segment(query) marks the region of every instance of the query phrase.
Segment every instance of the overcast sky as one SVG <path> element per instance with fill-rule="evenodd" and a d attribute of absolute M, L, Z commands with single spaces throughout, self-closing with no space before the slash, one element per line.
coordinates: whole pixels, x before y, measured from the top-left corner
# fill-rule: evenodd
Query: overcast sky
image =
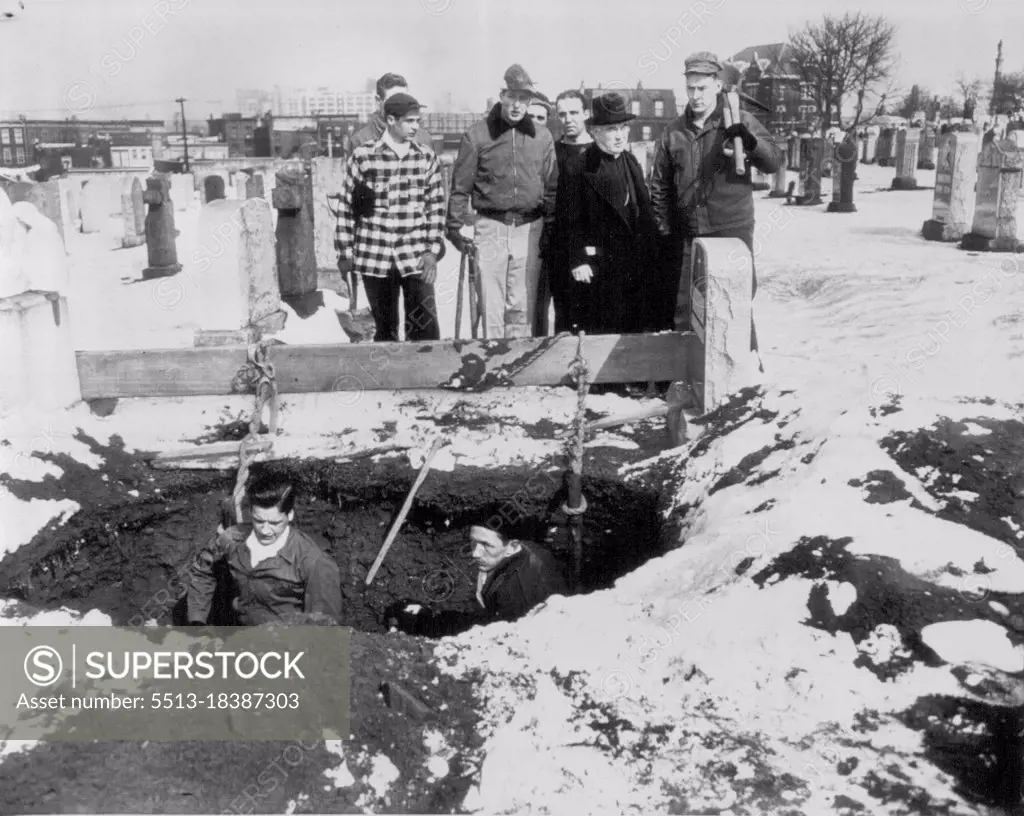
<path fill-rule="evenodd" d="M 747 46 L 781 41 L 807 21 L 857 8 L 868 13 L 883 13 L 898 25 L 899 79 L 907 89 L 915 81 L 940 94 L 951 90 L 958 71 L 991 80 L 997 40 L 1004 39 L 1004 71 L 1024 70 L 1024 0 L 861 0 L 855 5 L 834 0 L 685 0 L 676 3 L 659 0 L 225 0 L 24 0 L 25 11 L 17 10 L 18 0 L 0 0 L 0 9 L 15 8 L 17 17 L 0 23 L 0 115 L 23 112 L 32 117 L 77 115 L 84 117 L 171 115 L 175 96 L 187 97 L 188 118 L 235 110 L 235 88 L 309 85 L 361 90 L 367 78 L 392 70 L 408 76 L 411 91 L 434 110 L 445 107 L 444 93 L 451 92 L 455 109 L 478 110 L 501 85 L 502 74 L 511 62 L 521 62 L 549 97 L 580 82 L 681 89 L 682 60 L 693 50 L 712 50 L 724 58 Z"/>

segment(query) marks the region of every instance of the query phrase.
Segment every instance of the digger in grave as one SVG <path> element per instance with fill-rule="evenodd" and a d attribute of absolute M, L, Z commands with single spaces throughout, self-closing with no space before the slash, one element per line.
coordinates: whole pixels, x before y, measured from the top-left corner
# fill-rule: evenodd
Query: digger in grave
<path fill-rule="evenodd" d="M 446 610 L 434 613 L 415 603 L 399 602 L 390 607 L 384 615 L 389 627 L 413 635 L 436 637 L 456 634 L 475 625 L 516 620 L 553 595 L 569 595 L 569 583 L 564 569 L 551 553 L 539 544 L 506 538 L 490 527 L 476 525 L 469 527 L 469 540 L 473 548 L 473 559 L 478 569 L 476 596 L 479 608 L 472 612 Z"/>
<path fill-rule="evenodd" d="M 251 523 L 219 528 L 194 559 L 187 576 L 187 620 L 190 625 L 206 625 L 218 587 L 216 567 L 226 565 L 232 587 L 232 608 L 240 624 L 244 626 L 278 622 L 305 622 L 312 617 L 340 621 L 342 608 L 340 574 L 336 563 L 313 540 L 294 525 L 295 487 L 289 479 L 271 474 L 254 478 L 247 486 Z"/>

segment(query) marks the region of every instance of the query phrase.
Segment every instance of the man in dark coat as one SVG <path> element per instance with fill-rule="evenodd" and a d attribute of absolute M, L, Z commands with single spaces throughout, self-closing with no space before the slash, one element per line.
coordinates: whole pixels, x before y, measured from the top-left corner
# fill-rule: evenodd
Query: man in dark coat
<path fill-rule="evenodd" d="M 434 637 L 456 634 L 473 626 L 500 621 L 515 621 L 552 595 L 569 593 L 569 586 L 563 566 L 539 544 L 506 538 L 490 527 L 475 525 L 469 529 L 469 540 L 473 547 L 473 558 L 479 570 L 476 593 L 479 609 L 473 612 L 463 612 L 452 610 L 433 613 L 418 604 L 403 601 L 396 604 L 385 613 L 390 625 L 407 633 Z"/>
<path fill-rule="evenodd" d="M 634 117 L 621 94 L 608 92 L 594 100 L 591 131 L 595 143 L 566 164 L 566 177 L 561 187 L 565 207 L 559 207 L 560 224 L 556 230 L 566 246 L 572 278 L 577 283 L 573 307 L 579 316 L 574 322 L 588 333 L 636 333 L 651 328 L 658 283 L 656 251 L 657 228 L 642 170 L 636 158 L 628 151 L 629 123 Z"/>
<path fill-rule="evenodd" d="M 384 134 L 387 128 L 384 106 L 387 99 L 396 93 L 409 93 L 408 84 L 405 78 L 401 75 L 393 73 L 386 73 L 379 78 L 376 84 L 376 94 L 378 107 L 377 111 L 367 124 L 355 132 L 351 139 L 352 147 L 346 152 L 350 153 L 356 147 L 378 141 Z M 426 128 L 421 127 L 413 138 L 416 143 L 433 149 L 433 138 Z"/>
<path fill-rule="evenodd" d="M 740 238 L 753 254 L 755 218 L 751 172 L 737 175 L 733 159 L 724 149 L 740 138 L 748 165 L 768 175 L 774 174 L 781 164 L 783 154 L 763 126 L 749 112 L 741 111 L 740 120 L 727 128 L 724 124 L 722 65 L 713 53 L 697 52 L 686 59 L 684 68 L 689 102 L 682 115 L 666 128 L 656 144 L 650 190 L 659 232 L 663 240 L 678 251 L 681 263 L 661 298 L 666 307 L 665 320 L 674 301 L 675 305 L 674 323 L 677 331 L 688 331 L 690 327 L 690 288 L 689 269 L 694 239 L 700 237 Z M 752 267 L 752 290 L 756 294 L 756 275 Z M 756 335 L 752 330 L 752 350 L 757 348 Z"/>

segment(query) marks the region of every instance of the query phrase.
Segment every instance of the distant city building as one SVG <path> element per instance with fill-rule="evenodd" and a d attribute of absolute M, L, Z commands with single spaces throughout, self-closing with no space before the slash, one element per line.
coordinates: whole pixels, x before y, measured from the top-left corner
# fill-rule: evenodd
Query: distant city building
<path fill-rule="evenodd" d="M 189 136 L 187 141 L 188 157 L 190 161 L 203 160 L 219 160 L 229 158 L 229 149 L 228 144 L 214 137 L 203 137 Z M 171 135 L 167 137 L 162 159 L 170 161 L 184 158 L 185 152 L 185 142 L 181 135 Z"/>
<path fill-rule="evenodd" d="M 219 139 L 227 144 L 229 157 L 253 157 L 257 155 L 255 151 L 255 133 L 260 121 L 256 116 L 248 117 L 240 113 L 227 113 L 216 119 L 212 115 L 208 121 L 208 135 Z"/>
<path fill-rule="evenodd" d="M 127 168 L 152 170 L 154 163 L 154 154 L 152 141 L 149 135 L 142 133 L 113 133 L 110 139 L 110 166 L 114 168 Z"/>
<path fill-rule="evenodd" d="M 284 88 L 275 85 L 273 97 L 273 115 L 280 117 L 351 114 L 368 116 L 373 114 L 377 108 L 375 92 L 358 92 L 340 91 L 326 87 L 312 88 Z"/>
<path fill-rule="evenodd" d="M 236 89 L 236 102 L 238 111 L 243 118 L 258 117 L 273 110 L 274 100 L 274 93 L 258 89 Z"/>
<path fill-rule="evenodd" d="M 30 154 L 26 123 L 23 119 L 16 121 L 0 121 L 0 166 L 9 167 L 18 167 L 27 166 L 34 163 L 33 158 Z"/>
<path fill-rule="evenodd" d="M 783 136 L 795 131 L 818 130 L 818 114 L 812 93 L 811 83 L 804 81 L 790 46 L 786 42 L 747 47 L 726 61 L 726 66 L 732 69 L 732 77 L 743 92 L 768 108 L 768 112 L 752 108 L 751 112 L 774 135 Z M 831 126 L 839 126 L 840 111 L 834 111 Z"/>
<path fill-rule="evenodd" d="M 614 88 L 585 88 L 583 92 L 591 107 L 595 98 L 606 92 L 613 91 L 628 96 L 631 111 L 636 118 L 629 122 L 630 129 L 629 140 L 633 142 L 638 141 L 650 141 L 658 139 L 665 128 L 669 124 L 679 115 L 674 91 L 669 89 L 647 89 L 638 84 L 635 89 Z M 548 123 L 557 139 L 560 135 L 561 129 L 556 117 L 549 117 Z"/>
<path fill-rule="evenodd" d="M 24 121 L 27 142 L 34 144 L 38 142 L 47 143 L 67 143 L 83 146 L 95 139 L 109 139 L 113 133 L 139 133 L 160 137 L 165 131 L 165 123 L 160 120 L 143 119 L 139 120 L 83 120 L 72 117 L 68 119 L 44 120 L 28 119 Z"/>

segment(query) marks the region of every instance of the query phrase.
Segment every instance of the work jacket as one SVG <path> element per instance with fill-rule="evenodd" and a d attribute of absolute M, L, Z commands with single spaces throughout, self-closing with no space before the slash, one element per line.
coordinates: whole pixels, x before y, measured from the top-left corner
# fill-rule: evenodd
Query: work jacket
<path fill-rule="evenodd" d="M 782 162 L 782 152 L 762 125 L 748 111 L 741 111 L 740 119 L 757 139 L 756 148 L 747 155 L 747 171 L 741 175 L 736 174 L 734 158 L 723 153 L 724 141 L 723 109 L 721 101 L 698 133 L 693 130 L 693 112 L 689 107 L 664 130 L 656 145 L 650 185 L 650 196 L 659 232 L 663 236 L 674 234 L 692 237 L 754 224 L 754 208 L 750 166 L 766 173 L 774 173 Z"/>
<path fill-rule="evenodd" d="M 463 135 L 453 167 L 446 231 L 450 237 L 473 220 L 469 215 L 470 204 L 477 213 L 485 216 L 507 214 L 529 217 L 543 216 L 548 219 L 553 218 L 558 173 L 553 139 L 547 127 L 536 127 L 528 115 L 513 126 L 502 117 L 501 104 L 496 104 L 484 119 L 476 123 Z"/>
<path fill-rule="evenodd" d="M 341 616 L 340 574 L 336 563 L 322 551 L 312 539 L 294 526 L 290 527 L 287 540 L 280 552 L 253 567 L 246 541 L 251 532 L 251 525 L 237 525 L 213 536 L 196 556 L 190 569 L 187 602 L 189 623 L 206 623 L 216 588 L 214 565 L 219 561 L 226 562 L 232 582 L 233 605 L 241 625 L 257 625 L 274 621 L 287 620 L 289 613 L 320 613 L 336 620 Z"/>
<path fill-rule="evenodd" d="M 512 621 L 522 616 L 553 594 L 568 594 L 568 586 L 563 569 L 548 551 L 533 543 L 519 541 L 521 549 L 491 570 L 480 592 L 485 612 L 485 617 L 494 620 Z"/>

